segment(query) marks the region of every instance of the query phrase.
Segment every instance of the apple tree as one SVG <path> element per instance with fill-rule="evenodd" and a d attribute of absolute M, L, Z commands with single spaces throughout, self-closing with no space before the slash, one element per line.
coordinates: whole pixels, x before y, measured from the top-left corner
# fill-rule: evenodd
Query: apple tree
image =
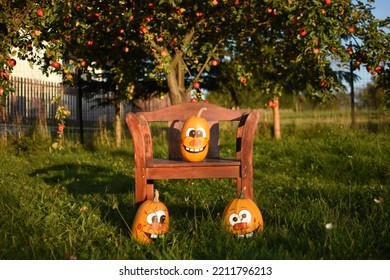
<path fill-rule="evenodd" d="M 353 78 L 336 69 L 332 64 L 336 62 L 347 70 L 352 60 L 354 67 L 366 67 L 372 74 L 377 76 L 380 86 L 387 81 L 385 68 L 389 69 L 389 53 L 387 47 L 389 43 L 389 35 L 384 28 L 389 21 L 382 21 L 374 18 L 371 12 L 371 3 L 364 4 L 360 1 L 330 0 L 280 1 L 265 0 L 258 12 L 249 14 L 247 34 L 247 39 L 235 44 L 236 68 L 242 72 L 242 76 L 255 81 L 246 84 L 271 96 L 268 105 L 274 111 L 274 135 L 276 139 L 281 139 L 279 109 L 279 99 L 282 94 L 302 92 L 314 98 L 318 98 L 325 101 L 331 98 L 343 85 L 343 80 Z"/>
<path fill-rule="evenodd" d="M 1 15 L 0 28 L 7 29 L 5 37 L 9 51 L 2 51 L 2 72 L 6 76 L 11 67 L 7 59 L 13 47 L 18 47 L 19 56 L 40 64 L 45 72 L 62 72 L 66 81 L 76 83 L 82 77 L 92 79 L 98 75 L 108 86 L 96 92 L 110 91 L 110 101 L 117 105 L 142 93 L 163 91 L 166 86 L 172 104 L 189 101 L 191 96 L 205 87 L 205 81 L 211 69 L 229 64 L 229 68 L 234 69 L 236 82 L 242 86 L 253 86 L 269 96 L 275 115 L 275 132 L 278 132 L 278 98 L 283 93 L 303 91 L 310 95 L 325 99 L 330 98 L 340 85 L 340 78 L 330 65 L 332 61 L 348 62 L 352 59 L 361 61 L 361 65 L 375 71 L 379 81 L 388 81 L 385 77 L 388 68 L 385 64 L 389 61 L 388 44 L 388 34 L 383 31 L 386 21 L 378 21 L 371 15 L 370 6 L 359 1 L 341 0 L 205 0 L 201 1 L 183 0 L 120 0 L 116 1 L 102 0 L 59 0 L 35 2 L 26 0 L 22 1 L 11 0 L 1 6 L 9 11 Z M 43 51 L 43 56 L 36 56 L 32 48 Z"/>

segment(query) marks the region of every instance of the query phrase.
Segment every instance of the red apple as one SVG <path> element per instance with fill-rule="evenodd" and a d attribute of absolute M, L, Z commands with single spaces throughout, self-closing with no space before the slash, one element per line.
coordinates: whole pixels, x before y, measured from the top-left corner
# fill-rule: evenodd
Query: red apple
<path fill-rule="evenodd" d="M 318 54 L 319 54 L 320 50 L 318 47 L 314 47 L 312 51 L 314 55 L 315 53 L 315 55 Z"/>
<path fill-rule="evenodd" d="M 200 83 L 199 82 L 195 82 L 193 85 L 193 86 L 195 89 L 199 89 L 200 87 Z"/>
<path fill-rule="evenodd" d="M 148 30 L 145 26 L 141 26 L 140 31 L 142 34 L 146 34 Z"/>
<path fill-rule="evenodd" d="M 184 8 L 177 8 L 176 10 L 176 14 L 180 16 L 185 10 Z"/>
<path fill-rule="evenodd" d="M 33 31 L 33 35 L 38 37 L 39 36 L 40 36 L 42 32 L 41 31 L 37 29 L 38 30 L 35 30 Z"/>
<path fill-rule="evenodd" d="M 202 17 L 203 16 L 202 12 L 198 11 L 197 13 L 196 11 L 196 16 L 198 17 Z"/>
<path fill-rule="evenodd" d="M 379 73 L 380 72 L 382 71 L 382 66 L 378 65 L 375 69 L 375 71 Z"/>
<path fill-rule="evenodd" d="M 324 1 L 326 5 L 330 5 L 331 4 L 331 0 L 326 0 Z"/>
<path fill-rule="evenodd" d="M 124 46 L 126 47 L 123 47 L 122 51 L 126 53 L 127 53 L 131 50 L 130 49 L 128 46 Z"/>
<path fill-rule="evenodd" d="M 360 66 L 361 62 L 357 60 L 357 62 L 356 60 L 353 66 L 354 68 L 358 68 Z"/>
<path fill-rule="evenodd" d="M 347 49 L 347 51 L 349 54 L 350 55 L 354 54 L 353 53 L 353 50 L 351 46 L 350 45 Z"/>
<path fill-rule="evenodd" d="M 42 8 L 38 8 L 36 12 L 37 16 L 39 17 L 43 17 L 44 16 L 44 12 Z"/>
<path fill-rule="evenodd" d="M 212 63 L 212 66 L 217 66 L 218 64 L 218 60 L 217 59 L 213 59 L 211 63 Z"/>
<path fill-rule="evenodd" d="M 80 62 L 80 66 L 83 67 L 84 67 L 88 64 L 87 63 L 85 60 L 81 60 Z"/>
<path fill-rule="evenodd" d="M 320 86 L 324 88 L 328 86 L 328 82 L 325 78 L 324 80 L 320 81 Z"/>
<path fill-rule="evenodd" d="M 51 65 L 53 66 L 51 67 L 58 68 L 60 67 L 60 63 L 56 61 L 54 61 L 54 63 L 53 61 Z"/>
<path fill-rule="evenodd" d="M 278 103 L 273 101 L 274 100 L 269 100 L 267 104 L 268 106 L 272 108 L 276 108 L 278 105 Z"/>
<path fill-rule="evenodd" d="M 191 97 L 191 102 L 194 103 L 198 102 L 198 100 L 197 99 L 193 97 L 192 99 Z"/>
<path fill-rule="evenodd" d="M 240 80 L 242 84 L 246 84 L 247 80 L 247 79 L 244 75 L 243 78 L 242 76 Z"/>
<path fill-rule="evenodd" d="M 1 72 L 0 75 L 0 77 L 6 80 L 10 79 L 9 78 L 9 74 L 5 71 L 6 72 Z"/>
<path fill-rule="evenodd" d="M 307 33 L 308 32 L 304 29 L 306 28 L 301 28 L 299 32 L 302 37 L 306 35 Z"/>
<path fill-rule="evenodd" d="M 9 58 L 8 61 L 8 63 L 10 67 L 14 67 L 16 64 L 16 60 L 12 58 Z"/>
<path fill-rule="evenodd" d="M 161 52 L 161 56 L 165 57 L 168 53 L 167 50 L 162 50 Z"/>
<path fill-rule="evenodd" d="M 0 88 L 0 96 L 2 96 L 4 92 L 4 90 L 1 86 Z"/>
<path fill-rule="evenodd" d="M 88 45 L 86 46 L 92 46 L 93 44 L 93 40 L 88 40 L 86 44 Z"/>
<path fill-rule="evenodd" d="M 348 29 L 348 30 L 350 33 L 354 33 L 355 29 L 354 31 L 354 26 L 350 26 Z"/>
<path fill-rule="evenodd" d="M 291 22 L 293 22 L 291 23 L 295 25 L 298 21 L 296 17 L 294 17 L 295 18 L 292 18 Z"/>

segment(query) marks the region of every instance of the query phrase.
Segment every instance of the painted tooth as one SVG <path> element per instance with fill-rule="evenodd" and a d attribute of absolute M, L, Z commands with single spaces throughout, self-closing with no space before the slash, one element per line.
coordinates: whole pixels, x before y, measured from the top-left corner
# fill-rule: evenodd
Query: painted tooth
<path fill-rule="evenodd" d="M 153 234 L 152 233 L 150 237 L 154 239 L 156 239 L 158 236 L 159 235 Z"/>

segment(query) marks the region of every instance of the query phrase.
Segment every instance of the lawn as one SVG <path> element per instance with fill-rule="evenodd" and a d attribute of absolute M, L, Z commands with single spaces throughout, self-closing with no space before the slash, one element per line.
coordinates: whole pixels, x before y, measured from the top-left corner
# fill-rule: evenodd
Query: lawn
<path fill-rule="evenodd" d="M 238 239 L 223 230 L 221 219 L 222 211 L 229 200 L 235 196 L 235 187 L 230 180 L 163 180 L 155 182 L 161 198 L 168 208 L 171 220 L 171 229 L 165 237 L 150 245 L 141 245 L 130 238 L 130 230 L 135 213 L 133 195 L 133 155 L 130 139 L 127 135 L 122 148 L 116 148 L 98 145 L 85 148 L 67 141 L 63 150 L 52 150 L 48 141 L 25 137 L 1 142 L 0 185 L 0 259 L 257 259 L 390 259 L 390 191 L 390 128 L 381 120 L 374 131 L 365 125 L 351 131 L 345 123 L 336 120 L 334 115 L 325 122 L 326 116 L 306 116 L 295 117 L 286 113 L 282 142 L 271 139 L 270 126 L 265 115 L 258 129 L 255 143 L 254 162 L 255 201 L 261 210 L 264 220 L 265 231 L 249 239 Z M 222 132 L 223 143 L 222 149 L 228 156 L 234 149 L 232 132 L 227 129 Z M 154 144 L 164 150 L 165 144 L 158 141 Z"/>

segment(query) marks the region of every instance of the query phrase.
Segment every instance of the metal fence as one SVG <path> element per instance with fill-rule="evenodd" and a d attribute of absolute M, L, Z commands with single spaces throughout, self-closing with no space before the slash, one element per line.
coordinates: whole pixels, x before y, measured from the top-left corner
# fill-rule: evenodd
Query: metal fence
<path fill-rule="evenodd" d="M 50 125 L 56 124 L 55 116 L 55 112 L 57 105 L 62 105 L 66 108 L 71 111 L 71 115 L 66 121 L 68 126 L 75 126 L 79 125 L 78 98 L 79 93 L 77 88 L 65 86 L 60 83 L 37 80 L 26 78 L 12 77 L 11 80 L 15 91 L 5 97 L 5 106 L 0 109 L 0 122 L 11 124 L 33 124 L 38 122 Z M 100 122 L 109 123 L 113 122 L 115 114 L 115 109 L 113 105 L 104 107 L 98 106 L 97 102 L 95 101 L 82 98 L 82 118 L 84 124 L 94 126 Z M 125 104 L 122 109 L 123 119 L 126 111 L 131 111 L 133 106 L 130 104 Z M 56 95 L 62 96 L 57 104 L 53 104 L 52 101 Z"/>

